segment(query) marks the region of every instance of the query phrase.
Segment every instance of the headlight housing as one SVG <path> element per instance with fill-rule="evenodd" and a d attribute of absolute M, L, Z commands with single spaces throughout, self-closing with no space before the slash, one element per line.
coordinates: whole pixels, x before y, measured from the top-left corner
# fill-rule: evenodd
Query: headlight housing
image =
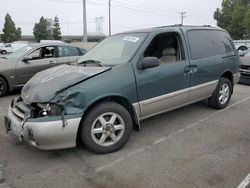
<path fill-rule="evenodd" d="M 36 106 L 37 106 L 36 115 L 39 117 L 53 116 L 57 116 L 62 115 L 63 111 L 63 107 L 57 104 L 53 103 L 37 103 Z"/>

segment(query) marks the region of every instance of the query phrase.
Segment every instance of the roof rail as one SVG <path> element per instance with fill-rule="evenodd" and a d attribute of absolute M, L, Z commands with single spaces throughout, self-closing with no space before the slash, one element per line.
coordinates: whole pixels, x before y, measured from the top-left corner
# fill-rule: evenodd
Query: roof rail
<path fill-rule="evenodd" d="M 186 25 L 178 24 L 174 24 L 172 25 L 161 26 L 153 27 L 154 28 L 158 28 L 173 27 L 213 27 L 210 25 L 199 25 L 201 26 L 197 25 Z"/>
<path fill-rule="evenodd" d="M 163 26 L 152 27 L 155 28 L 162 28 L 167 27 L 180 26 L 184 26 L 181 24 L 175 24 L 171 25 L 167 25 Z"/>

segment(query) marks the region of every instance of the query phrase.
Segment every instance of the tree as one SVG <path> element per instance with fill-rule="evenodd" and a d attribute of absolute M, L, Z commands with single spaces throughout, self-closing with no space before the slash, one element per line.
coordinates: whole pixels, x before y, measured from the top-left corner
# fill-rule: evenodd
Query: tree
<path fill-rule="evenodd" d="M 221 9 L 217 9 L 214 14 L 214 19 L 217 20 L 217 24 L 218 26 L 223 28 L 229 32 L 231 36 L 235 39 L 242 39 L 246 37 L 250 36 L 250 9 L 249 11 L 250 1 L 248 0 L 223 0 Z"/>
<path fill-rule="evenodd" d="M 233 9 L 232 15 L 232 19 L 230 24 L 229 27 L 230 34 L 231 34 L 233 38 L 238 39 L 244 39 L 247 34 L 246 27 L 244 23 L 246 11 L 246 5 L 241 1 L 237 1 L 235 4 L 234 11 Z"/>
<path fill-rule="evenodd" d="M 39 43 L 41 39 L 42 40 L 46 40 L 51 39 L 52 35 L 51 36 L 52 32 L 51 30 L 52 26 L 52 22 L 48 19 L 46 19 L 42 16 L 40 19 L 39 23 L 36 23 L 33 29 L 33 33 L 35 38 Z"/>
<path fill-rule="evenodd" d="M 247 38 L 249 39 L 250 37 L 250 7 L 248 4 L 247 10 L 245 14 L 245 16 L 244 23 L 247 34 L 246 37 Z"/>
<path fill-rule="evenodd" d="M 21 28 L 18 27 L 17 29 L 15 26 L 15 24 L 12 19 L 10 15 L 7 13 L 5 17 L 5 19 L 4 28 L 2 29 L 3 33 L 2 35 L 1 33 L 1 40 L 6 43 L 10 43 L 18 40 L 21 38 Z"/>
<path fill-rule="evenodd" d="M 60 27 L 59 18 L 56 16 L 55 15 L 52 31 L 53 39 L 56 40 L 61 40 L 62 36 L 61 38 L 61 31 Z"/>
<path fill-rule="evenodd" d="M 232 13 L 235 2 L 231 0 L 223 0 L 222 4 L 222 8 L 220 10 L 218 7 L 214 14 L 214 19 L 217 20 L 217 24 L 218 26 L 223 28 L 227 30 L 229 29 L 228 27 L 230 24 L 232 17 Z"/>

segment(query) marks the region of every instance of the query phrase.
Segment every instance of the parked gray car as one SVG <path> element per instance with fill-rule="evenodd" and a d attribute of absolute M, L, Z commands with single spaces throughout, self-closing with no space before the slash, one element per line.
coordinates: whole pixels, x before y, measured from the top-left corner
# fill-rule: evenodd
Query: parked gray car
<path fill-rule="evenodd" d="M 24 47 L 16 51 L 8 56 L 4 58 L 0 59 L 0 97 L 4 95 L 8 92 L 13 90 L 16 88 L 22 87 L 32 76 L 41 71 L 45 69 L 50 68 L 62 64 L 67 64 L 76 63 L 80 56 L 84 55 L 86 52 L 86 50 L 71 46 L 67 44 L 61 43 L 44 43 L 42 44 L 32 44 Z"/>

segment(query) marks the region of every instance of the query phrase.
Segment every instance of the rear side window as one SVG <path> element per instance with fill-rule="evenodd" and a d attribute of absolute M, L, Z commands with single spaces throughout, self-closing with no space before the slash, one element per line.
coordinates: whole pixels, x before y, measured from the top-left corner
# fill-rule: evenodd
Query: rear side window
<path fill-rule="evenodd" d="M 220 31 L 216 31 L 216 36 L 220 46 L 220 49 L 221 53 L 225 53 L 232 52 L 234 48 L 233 48 L 232 44 L 234 43 L 229 39 L 229 35 L 228 37 L 227 33 Z"/>
<path fill-rule="evenodd" d="M 59 57 L 64 57 L 75 56 L 79 56 L 79 52 L 77 48 L 69 46 L 58 46 L 58 53 Z"/>
<path fill-rule="evenodd" d="M 203 58 L 214 56 L 221 54 L 227 53 L 233 51 L 233 48 L 229 38 L 226 33 L 222 31 L 208 30 L 192 30 L 194 31 L 189 31 L 187 35 L 189 41 L 191 54 L 191 57 L 193 60 Z"/>

